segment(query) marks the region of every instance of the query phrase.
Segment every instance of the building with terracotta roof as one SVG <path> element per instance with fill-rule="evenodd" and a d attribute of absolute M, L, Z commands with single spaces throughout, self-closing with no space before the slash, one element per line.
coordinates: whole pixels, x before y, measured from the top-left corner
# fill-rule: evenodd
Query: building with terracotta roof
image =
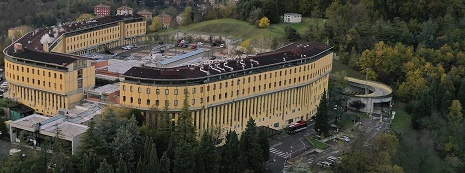
<path fill-rule="evenodd" d="M 309 43 L 294 43 L 273 51 L 252 56 L 239 58 L 232 58 L 221 60 L 208 60 L 204 62 L 175 67 L 162 68 L 148 67 L 133 67 L 124 74 L 125 80 L 121 82 L 120 94 L 122 106 L 145 110 L 155 107 L 161 109 L 167 105 L 171 118 L 177 119 L 183 106 L 183 100 L 187 94 L 188 103 L 192 112 L 193 122 L 200 134 L 208 129 L 215 128 L 220 128 L 223 133 L 234 130 L 240 133 L 244 130 L 249 117 L 253 118 L 258 126 L 265 126 L 276 130 L 281 129 L 294 122 L 301 120 L 306 120 L 314 116 L 323 91 L 328 89 L 329 75 L 331 71 L 333 58 L 332 47 L 319 43 L 313 42 Z"/>
<path fill-rule="evenodd" d="M 131 8 L 126 5 L 127 6 L 124 6 L 117 8 L 117 14 L 115 15 L 132 15 L 133 13 L 133 8 Z"/>
<path fill-rule="evenodd" d="M 169 28 L 170 26 L 172 17 L 169 15 L 165 13 L 162 13 L 160 16 L 161 20 L 162 18 L 163 28 Z"/>
<path fill-rule="evenodd" d="M 137 14 L 142 16 L 146 19 L 144 20 L 152 20 L 152 15 L 153 13 L 149 11 L 145 10 L 141 10 L 143 11 L 139 11 Z"/>
<path fill-rule="evenodd" d="M 94 14 L 95 14 L 97 18 L 108 16 L 112 15 L 111 14 L 111 7 L 107 5 L 105 5 L 99 4 L 94 7 Z"/>

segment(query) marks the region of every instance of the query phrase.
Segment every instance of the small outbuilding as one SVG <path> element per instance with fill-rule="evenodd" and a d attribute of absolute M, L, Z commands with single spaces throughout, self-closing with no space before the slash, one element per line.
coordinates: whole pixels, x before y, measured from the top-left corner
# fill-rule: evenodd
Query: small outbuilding
<path fill-rule="evenodd" d="M 285 13 L 284 16 L 284 22 L 287 23 L 301 23 L 302 19 L 302 15 L 297 13 Z"/>

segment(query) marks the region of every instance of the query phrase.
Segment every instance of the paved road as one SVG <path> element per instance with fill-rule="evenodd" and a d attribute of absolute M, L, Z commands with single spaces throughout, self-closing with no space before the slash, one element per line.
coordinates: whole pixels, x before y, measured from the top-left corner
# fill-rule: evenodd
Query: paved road
<path fill-rule="evenodd" d="M 284 168 L 288 168 L 289 165 L 286 165 L 286 160 L 296 156 L 301 153 L 306 149 L 313 147 L 305 138 L 304 136 L 313 133 L 313 125 L 309 125 L 307 129 L 298 133 L 294 134 L 286 134 L 282 136 L 279 136 L 279 139 L 274 139 L 270 140 L 270 160 L 267 162 L 266 167 L 268 170 L 268 172 L 275 173 L 282 173 Z"/>
<path fill-rule="evenodd" d="M 2 164 L 4 159 L 9 156 L 9 150 L 14 147 L 12 145 L 10 142 L 5 142 L 7 141 L 0 140 L 0 165 Z"/>

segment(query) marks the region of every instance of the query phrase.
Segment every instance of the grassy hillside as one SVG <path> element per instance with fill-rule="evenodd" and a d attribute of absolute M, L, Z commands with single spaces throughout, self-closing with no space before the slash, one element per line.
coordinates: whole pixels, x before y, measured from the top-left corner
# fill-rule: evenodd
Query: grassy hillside
<path fill-rule="evenodd" d="M 283 37 L 284 32 L 284 28 L 289 25 L 296 29 L 299 33 L 303 34 L 307 29 L 309 25 L 314 25 L 323 26 L 323 19 L 304 18 L 302 23 L 296 24 L 288 24 L 284 23 L 274 24 L 269 26 L 265 28 L 258 28 L 246 22 L 238 20 L 232 19 L 220 19 L 207 21 L 194 24 L 188 26 L 184 26 L 174 29 L 170 29 L 159 32 L 161 34 L 168 34 L 176 32 L 204 33 L 206 33 L 224 36 L 233 36 L 233 37 L 246 39 L 253 38 L 263 35 L 265 36 L 279 38 Z"/>

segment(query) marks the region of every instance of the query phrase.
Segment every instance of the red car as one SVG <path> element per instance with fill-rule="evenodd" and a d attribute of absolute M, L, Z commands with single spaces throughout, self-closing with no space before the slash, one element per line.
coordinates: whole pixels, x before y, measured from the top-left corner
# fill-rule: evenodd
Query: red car
<path fill-rule="evenodd" d="M 197 46 L 196 45 L 192 45 L 191 48 L 192 49 L 197 49 Z"/>

